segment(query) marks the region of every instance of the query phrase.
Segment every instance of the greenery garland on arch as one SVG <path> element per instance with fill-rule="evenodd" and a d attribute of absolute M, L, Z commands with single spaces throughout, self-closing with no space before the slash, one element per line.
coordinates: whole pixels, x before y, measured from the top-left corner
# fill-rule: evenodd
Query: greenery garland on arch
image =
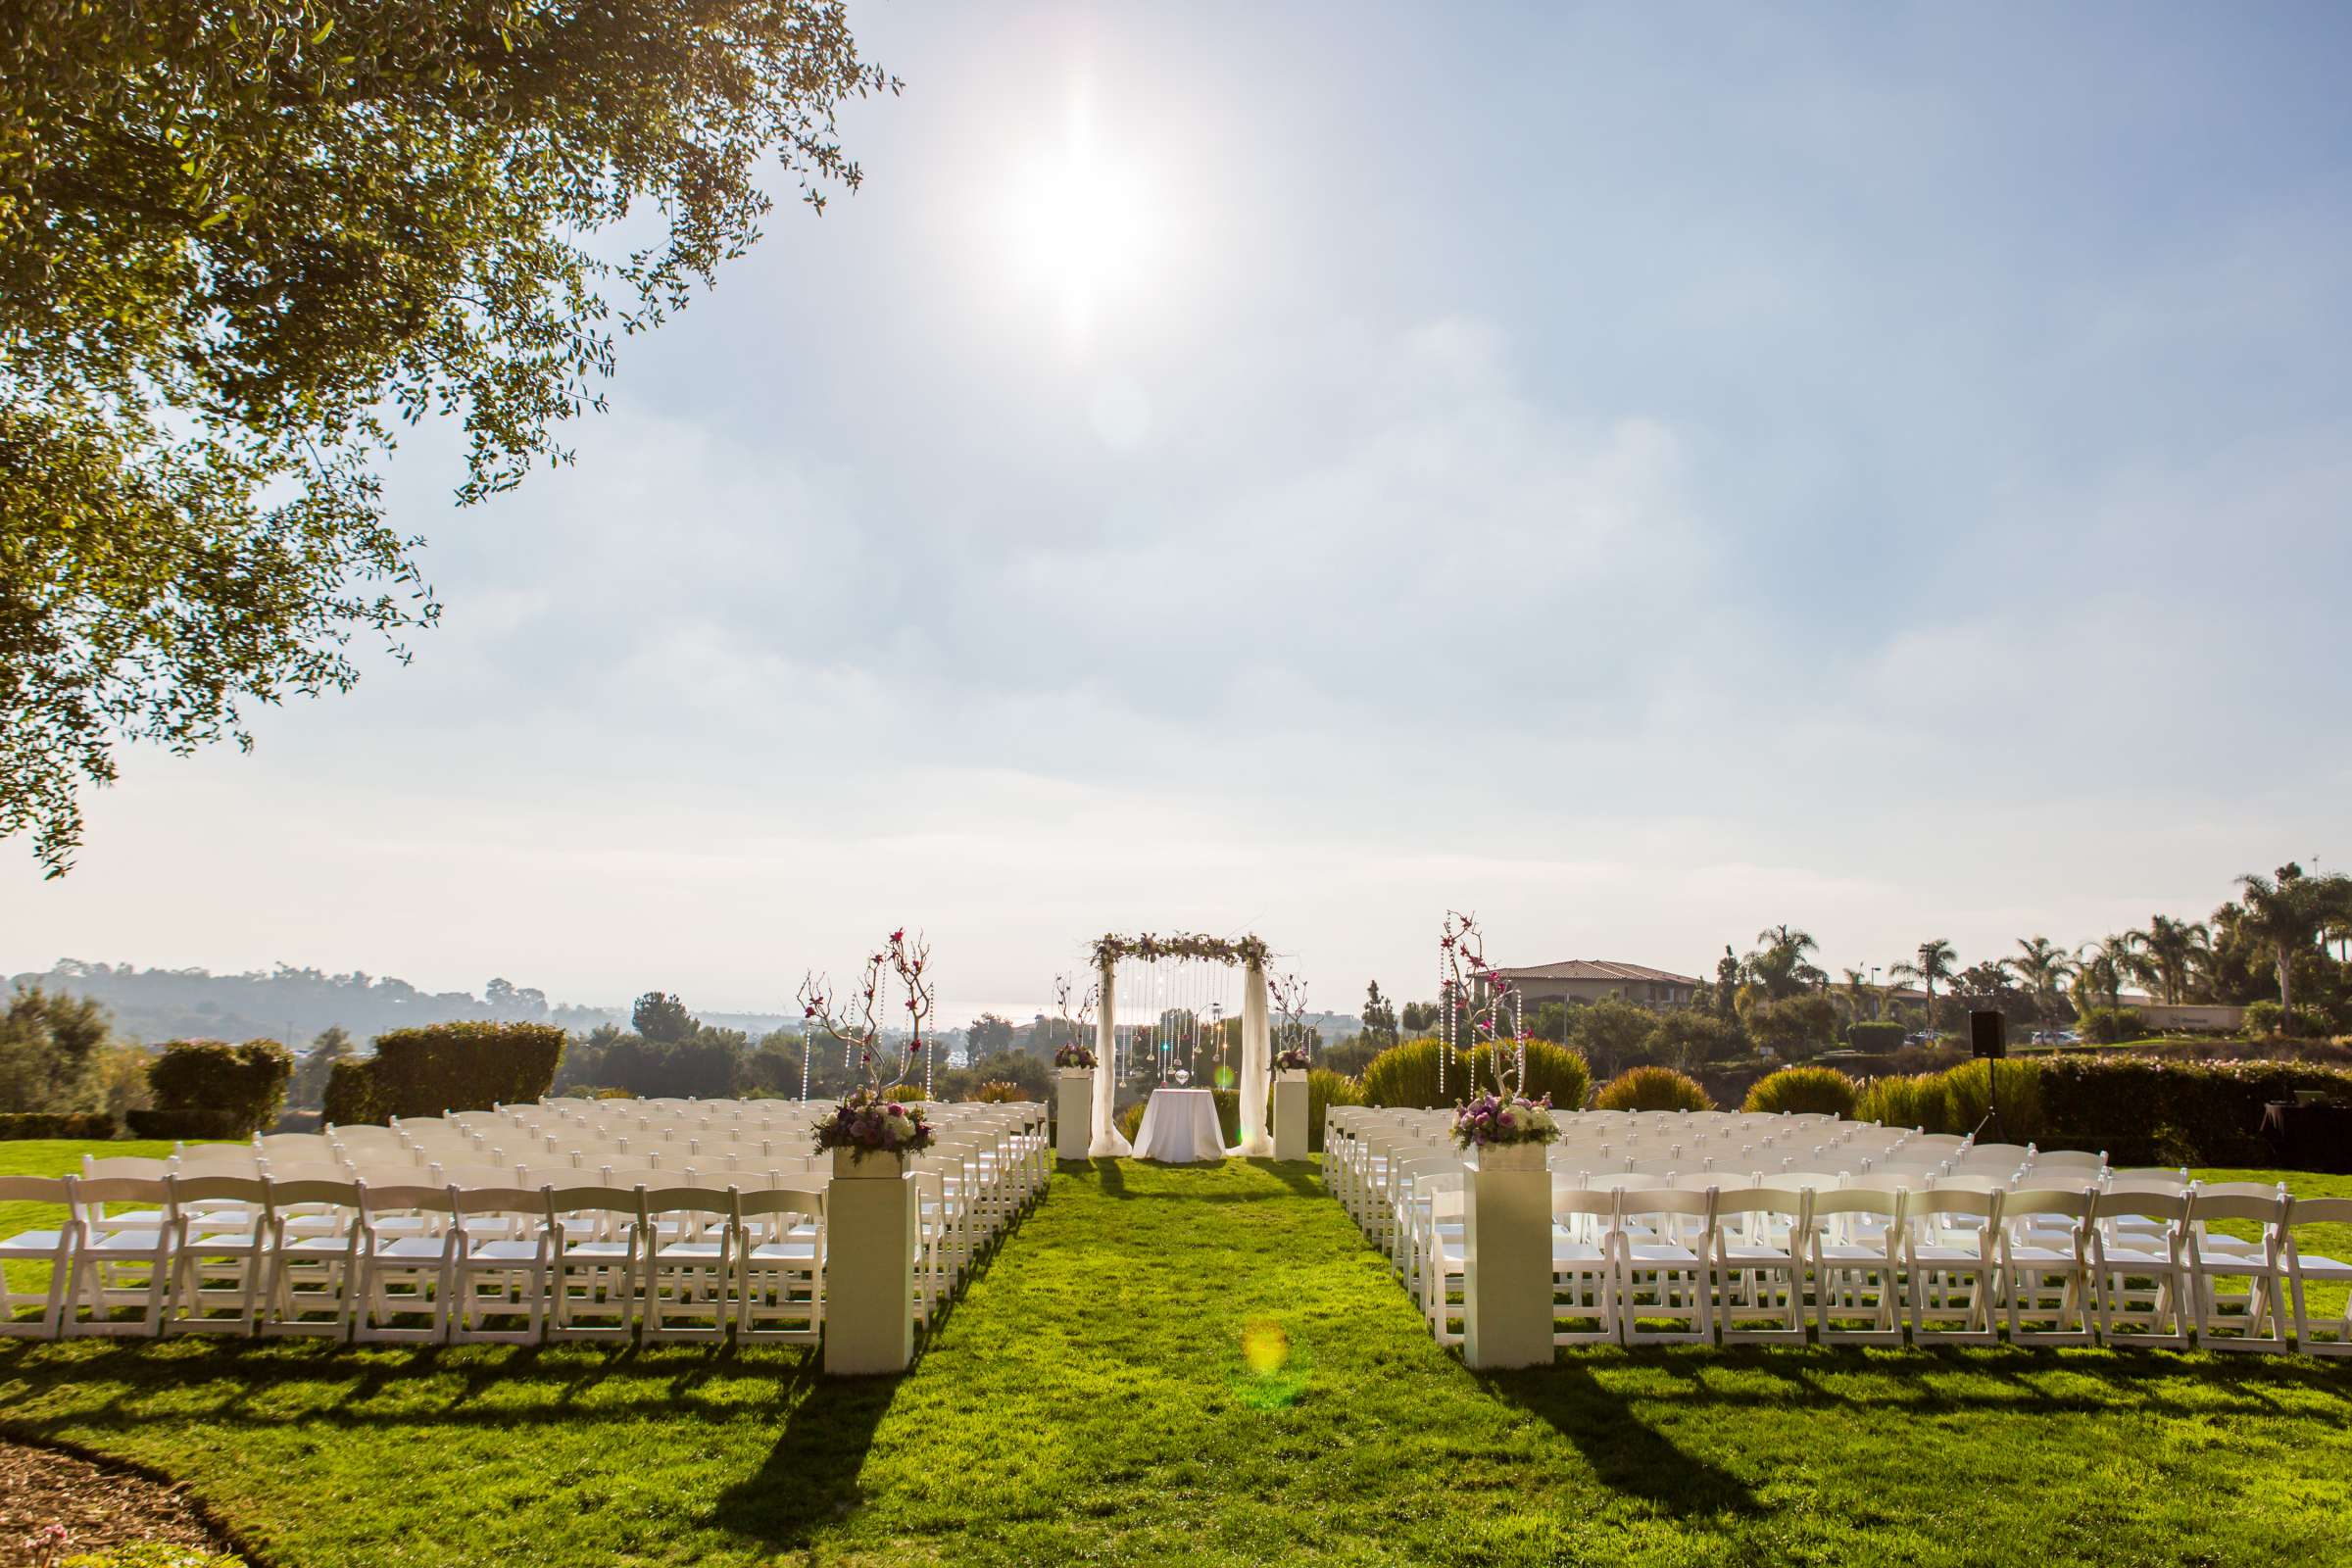
<path fill-rule="evenodd" d="M 1098 968 L 1131 957 L 1149 961 L 1160 959 L 1198 959 L 1263 968 L 1271 957 L 1270 945 L 1254 934 L 1233 939 L 1182 932 L 1164 936 L 1148 933 L 1137 936 L 1107 934 L 1096 940 L 1092 953 Z"/>

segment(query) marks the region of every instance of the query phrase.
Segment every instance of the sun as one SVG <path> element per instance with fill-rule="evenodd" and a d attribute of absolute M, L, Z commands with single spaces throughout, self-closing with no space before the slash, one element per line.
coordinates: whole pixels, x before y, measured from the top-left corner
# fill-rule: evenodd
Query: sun
<path fill-rule="evenodd" d="M 1019 167 L 1004 207 L 1012 269 L 1055 309 L 1074 337 L 1091 336 L 1107 311 L 1118 309 L 1137 295 L 1153 259 L 1154 208 L 1137 168 L 1100 145 L 1082 107 L 1073 117 L 1068 135 L 1059 145 L 1040 149 Z"/>

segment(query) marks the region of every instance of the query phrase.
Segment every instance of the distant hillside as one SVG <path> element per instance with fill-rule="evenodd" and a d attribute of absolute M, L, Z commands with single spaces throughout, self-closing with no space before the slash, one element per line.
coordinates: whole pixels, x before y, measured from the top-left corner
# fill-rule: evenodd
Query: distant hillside
<path fill-rule="evenodd" d="M 546 1021 L 579 1033 L 608 1022 L 628 1023 L 628 1008 L 551 1004 L 543 992 L 494 977 L 479 998 L 466 992 L 427 993 L 400 979 L 357 973 L 338 975 L 281 965 L 272 971 L 217 976 L 201 968 L 174 970 L 62 959 L 48 971 L 18 974 L 11 981 L 94 999 L 110 1011 L 117 1035 L 151 1043 L 179 1038 L 280 1038 L 300 1046 L 329 1026 L 340 1025 L 362 1043 L 391 1029 L 453 1020 Z M 708 1021 L 729 1027 L 748 1027 L 733 1016 L 710 1015 Z"/>

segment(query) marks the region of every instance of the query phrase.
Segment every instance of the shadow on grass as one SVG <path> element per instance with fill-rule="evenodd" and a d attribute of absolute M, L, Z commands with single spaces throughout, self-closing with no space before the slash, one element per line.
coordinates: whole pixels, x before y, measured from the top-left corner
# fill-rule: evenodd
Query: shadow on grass
<path fill-rule="evenodd" d="M 1317 1166 L 1305 1161 L 1280 1162 L 1266 1158 L 1252 1158 L 1245 1162 L 1251 1167 L 1274 1177 L 1293 1193 L 1305 1198 L 1325 1199 L 1331 1196 L 1316 1176 Z"/>
<path fill-rule="evenodd" d="M 1489 1393 L 1541 1418 L 1575 1446 L 1603 1485 L 1617 1493 L 1642 1499 L 1658 1511 L 1672 1516 L 1754 1515 L 1763 1510 L 1751 1491 L 1735 1474 L 1688 1452 L 1638 1414 L 1634 1401 L 1604 1386 L 1585 1365 L 1573 1361 L 1551 1367 L 1477 1374 Z"/>
<path fill-rule="evenodd" d="M 828 1381 L 818 1376 L 812 1356 L 790 1391 L 791 1412 L 776 1443 L 757 1472 L 720 1492 L 707 1523 L 760 1544 L 771 1550 L 804 1548 L 812 1544 L 819 1531 L 839 1524 L 866 1500 L 858 1480 L 876 1433 L 902 1382 L 898 1376 Z"/>

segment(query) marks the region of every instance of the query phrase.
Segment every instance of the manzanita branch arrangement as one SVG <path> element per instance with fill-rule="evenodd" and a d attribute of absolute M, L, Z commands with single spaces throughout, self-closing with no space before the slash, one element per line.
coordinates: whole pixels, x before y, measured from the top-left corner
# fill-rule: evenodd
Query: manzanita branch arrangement
<path fill-rule="evenodd" d="M 1268 978 L 1269 999 L 1284 1025 L 1279 1036 L 1289 1042 L 1276 1055 L 1273 1064 L 1277 1070 L 1302 1069 L 1311 1066 L 1311 1054 L 1307 1044 L 1309 1037 L 1304 1021 L 1306 1009 L 1306 983 L 1294 973 Z"/>
<path fill-rule="evenodd" d="M 931 951 L 919 934 L 910 944 L 904 928 L 892 932 L 884 948 L 867 958 L 862 976 L 844 1006 L 825 976 L 809 971 L 798 992 L 805 1019 L 840 1042 L 862 1069 L 866 1080 L 815 1128 L 819 1151 L 841 1148 L 906 1153 L 928 1148 L 935 1138 L 919 1103 L 907 1104 L 888 1099 L 886 1091 L 909 1080 L 918 1060 L 929 1080 L 931 1045 L 923 1034 L 935 1005 L 935 987 L 927 977 Z M 895 978 L 903 994 L 907 1035 L 903 1053 L 893 1051 L 885 1040 L 886 982 Z"/>
<path fill-rule="evenodd" d="M 1451 1131 L 1462 1149 L 1526 1143 L 1548 1144 L 1560 1135 L 1547 1096 L 1532 1101 L 1520 1094 L 1526 1070 L 1527 1039 L 1523 1024 L 1507 1038 L 1500 1023 L 1512 987 L 1506 977 L 1485 959 L 1483 932 L 1473 915 L 1447 910 L 1441 935 L 1439 1088 L 1443 1094 L 1446 1064 L 1462 1045 L 1465 1026 L 1469 1035 L 1465 1054 L 1472 1066 L 1470 1089 L 1476 1090 L 1476 1063 L 1481 1051 L 1491 1054 L 1496 1090 L 1490 1094 L 1475 1094 L 1457 1106 Z"/>
<path fill-rule="evenodd" d="M 1091 1069 L 1097 1065 L 1096 1053 L 1084 1043 L 1088 1026 L 1101 996 L 1100 980 L 1090 986 L 1074 1013 L 1071 1006 L 1073 984 L 1067 975 L 1056 975 L 1054 985 L 1058 1012 L 1070 1031 L 1070 1040 L 1057 1048 L 1054 1060 L 1057 1068 Z"/>

